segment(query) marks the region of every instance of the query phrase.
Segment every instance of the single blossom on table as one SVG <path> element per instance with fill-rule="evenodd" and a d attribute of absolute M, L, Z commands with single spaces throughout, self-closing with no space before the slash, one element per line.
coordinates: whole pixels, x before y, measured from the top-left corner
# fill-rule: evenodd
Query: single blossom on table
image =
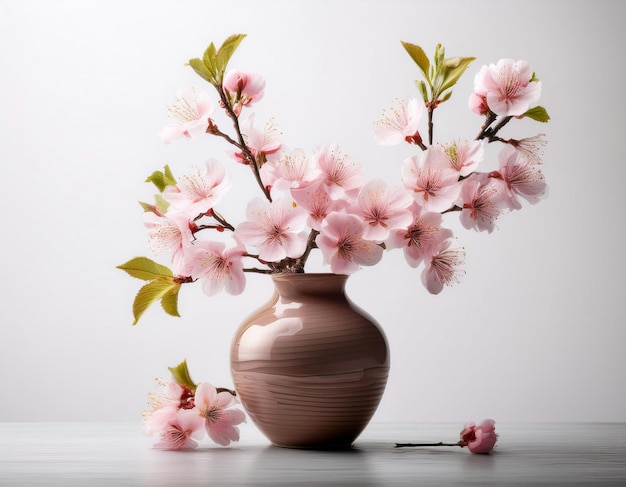
<path fill-rule="evenodd" d="M 240 434 L 237 425 L 245 421 L 245 414 L 240 410 L 233 407 L 237 404 L 237 398 L 227 391 L 217 392 L 216 388 L 210 384 L 206 383 L 202 383 L 197 387 L 194 400 L 198 415 L 203 419 L 205 428 L 208 435 L 215 442 L 223 446 L 227 446 L 233 441 L 239 441 Z"/>
<path fill-rule="evenodd" d="M 498 437 L 495 431 L 495 421 L 487 418 L 477 425 L 473 422 L 466 423 L 460 434 L 460 440 L 455 443 L 446 443 L 442 442 L 432 443 L 396 443 L 396 448 L 405 447 L 428 447 L 451 446 L 468 447 L 470 452 L 478 454 L 488 454 L 493 450 L 496 444 Z"/>
<path fill-rule="evenodd" d="M 476 425 L 473 421 L 466 424 L 460 434 L 461 438 L 460 442 L 462 447 L 467 446 L 469 450 L 473 453 L 485 454 L 490 452 L 494 447 L 497 441 L 498 436 L 495 431 L 495 420 L 487 419 Z"/>
<path fill-rule="evenodd" d="M 179 411 L 169 410 L 163 410 L 164 414 L 164 424 L 160 432 L 160 441 L 155 444 L 155 448 L 170 450 L 192 449 L 198 447 L 198 440 L 202 439 L 203 433 L 202 429 L 203 425 L 202 418 L 193 410 L 188 409 Z"/>
<path fill-rule="evenodd" d="M 235 391 L 223 388 L 217 388 L 207 382 L 196 384 L 191 380 L 186 361 L 171 369 L 173 381 L 160 381 L 161 393 L 149 395 L 151 409 L 144 412 L 144 425 L 148 435 L 159 435 L 159 440 L 154 446 L 161 449 L 175 450 L 196 448 L 206 433 L 212 441 L 222 446 L 229 446 L 231 442 L 238 441 L 240 435 L 238 425 L 246 421 L 245 413 L 236 407 L 239 403 Z"/>

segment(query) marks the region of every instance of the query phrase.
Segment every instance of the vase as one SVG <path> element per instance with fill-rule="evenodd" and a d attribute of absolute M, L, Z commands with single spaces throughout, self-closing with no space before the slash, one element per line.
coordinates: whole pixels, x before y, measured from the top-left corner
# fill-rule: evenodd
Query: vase
<path fill-rule="evenodd" d="M 237 330 L 231 348 L 231 371 L 236 392 L 250 419 L 273 444 L 280 447 L 325 449 L 350 447 L 372 418 L 383 395 L 389 372 L 389 348 L 383 331 L 374 319 L 350 301 L 345 293 L 346 275 L 297 273 L 272 275 L 275 291 L 271 300 L 247 318 Z"/>

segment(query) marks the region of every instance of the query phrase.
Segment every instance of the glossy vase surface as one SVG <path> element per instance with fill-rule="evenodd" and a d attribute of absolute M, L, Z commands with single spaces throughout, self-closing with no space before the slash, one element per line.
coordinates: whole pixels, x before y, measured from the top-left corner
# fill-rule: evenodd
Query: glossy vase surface
<path fill-rule="evenodd" d="M 231 349 L 231 370 L 236 391 L 249 417 L 274 445 L 298 448 L 348 448 L 368 424 L 376 410 L 386 386 L 389 370 L 389 349 L 384 333 L 374 319 L 351 302 L 345 295 L 345 284 L 348 276 L 332 274 L 277 274 L 272 276 L 276 292 L 270 301 L 248 317 L 237 330 Z"/>

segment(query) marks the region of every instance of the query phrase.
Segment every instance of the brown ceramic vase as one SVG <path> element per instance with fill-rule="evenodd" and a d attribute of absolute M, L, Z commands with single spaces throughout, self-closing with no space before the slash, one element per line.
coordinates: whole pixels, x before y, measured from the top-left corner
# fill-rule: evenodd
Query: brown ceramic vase
<path fill-rule="evenodd" d="M 373 319 L 349 300 L 344 293 L 347 276 L 332 274 L 277 274 L 272 276 L 276 292 L 269 302 L 247 318 L 237 331 L 231 347 L 231 369 L 235 388 L 243 406 L 252 420 L 274 445 L 295 448 L 348 448 L 370 421 L 377 408 L 386 385 L 389 369 L 389 351 L 384 332 Z"/>

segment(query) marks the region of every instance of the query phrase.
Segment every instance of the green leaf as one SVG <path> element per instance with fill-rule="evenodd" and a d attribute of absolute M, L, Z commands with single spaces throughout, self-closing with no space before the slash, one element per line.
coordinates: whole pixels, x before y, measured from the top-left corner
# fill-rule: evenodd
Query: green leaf
<path fill-rule="evenodd" d="M 235 34 L 228 37 L 222 44 L 217 52 L 216 59 L 216 70 L 220 83 L 222 79 L 229 61 L 241 42 L 246 36 L 246 34 Z"/>
<path fill-rule="evenodd" d="M 164 171 L 154 171 L 144 182 L 152 182 L 157 188 L 161 192 L 163 192 L 167 186 L 174 185 L 177 183 L 168 165 L 165 164 Z"/>
<path fill-rule="evenodd" d="M 198 387 L 193 381 L 190 376 L 187 365 L 186 360 L 184 360 L 175 367 L 168 367 L 169 372 L 170 371 L 175 382 L 182 386 L 184 386 L 194 391 Z"/>
<path fill-rule="evenodd" d="M 180 283 L 175 283 L 177 285 L 165 294 L 161 299 L 161 304 L 165 312 L 171 316 L 180 317 L 178 310 L 178 298 L 180 287 Z"/>
<path fill-rule="evenodd" d="M 545 108 L 541 106 L 537 106 L 530 109 L 522 115 L 524 116 L 540 122 L 545 123 L 549 121 L 550 117 L 547 112 Z"/>
<path fill-rule="evenodd" d="M 213 85 L 217 84 L 216 76 L 214 71 L 210 70 L 200 58 L 194 58 L 189 60 L 188 64 L 197 74 L 208 82 Z"/>
<path fill-rule="evenodd" d="M 440 66 L 444 63 L 445 57 L 445 49 L 441 44 L 437 44 L 435 51 L 434 58 L 435 64 L 438 68 Z"/>
<path fill-rule="evenodd" d="M 443 80 L 439 92 L 441 93 L 455 85 L 462 75 L 466 70 L 471 62 L 475 60 L 475 57 L 456 57 L 454 58 L 444 59 L 442 66 Z"/>
<path fill-rule="evenodd" d="M 213 73 L 214 76 L 217 71 L 216 66 L 217 54 L 215 46 L 212 41 L 203 54 L 202 62 L 209 72 Z"/>
<path fill-rule="evenodd" d="M 428 96 L 426 84 L 424 81 L 420 81 L 418 84 L 416 81 L 416 84 L 419 88 L 422 95 L 423 99 L 425 103 L 428 103 Z"/>
<path fill-rule="evenodd" d="M 117 268 L 123 270 L 133 277 L 144 280 L 151 280 L 164 277 L 172 277 L 173 275 L 172 271 L 168 268 L 146 257 L 136 257 L 121 265 L 117 266 Z"/>
<path fill-rule="evenodd" d="M 162 194 L 155 194 L 154 196 L 157 210 L 163 214 L 165 214 L 170 205 L 170 203 L 163 198 Z"/>
<path fill-rule="evenodd" d="M 144 202 L 139 201 L 140 206 L 143 208 L 144 212 L 154 212 L 155 206 L 156 205 Z"/>
<path fill-rule="evenodd" d="M 152 303 L 161 298 L 176 287 L 181 285 L 170 278 L 169 279 L 162 277 L 149 282 L 140 289 L 135 298 L 133 305 L 133 310 L 134 320 L 133 325 L 136 325 L 139 319 Z"/>
<path fill-rule="evenodd" d="M 444 94 L 444 96 L 440 99 L 440 103 L 442 103 L 446 101 L 451 98 L 452 92 L 453 91 L 449 91 Z"/>
<path fill-rule="evenodd" d="M 429 77 L 430 62 L 427 56 L 421 47 L 407 42 L 401 41 L 402 45 L 413 60 L 418 66 L 421 70 L 430 86 L 430 75 Z"/>

